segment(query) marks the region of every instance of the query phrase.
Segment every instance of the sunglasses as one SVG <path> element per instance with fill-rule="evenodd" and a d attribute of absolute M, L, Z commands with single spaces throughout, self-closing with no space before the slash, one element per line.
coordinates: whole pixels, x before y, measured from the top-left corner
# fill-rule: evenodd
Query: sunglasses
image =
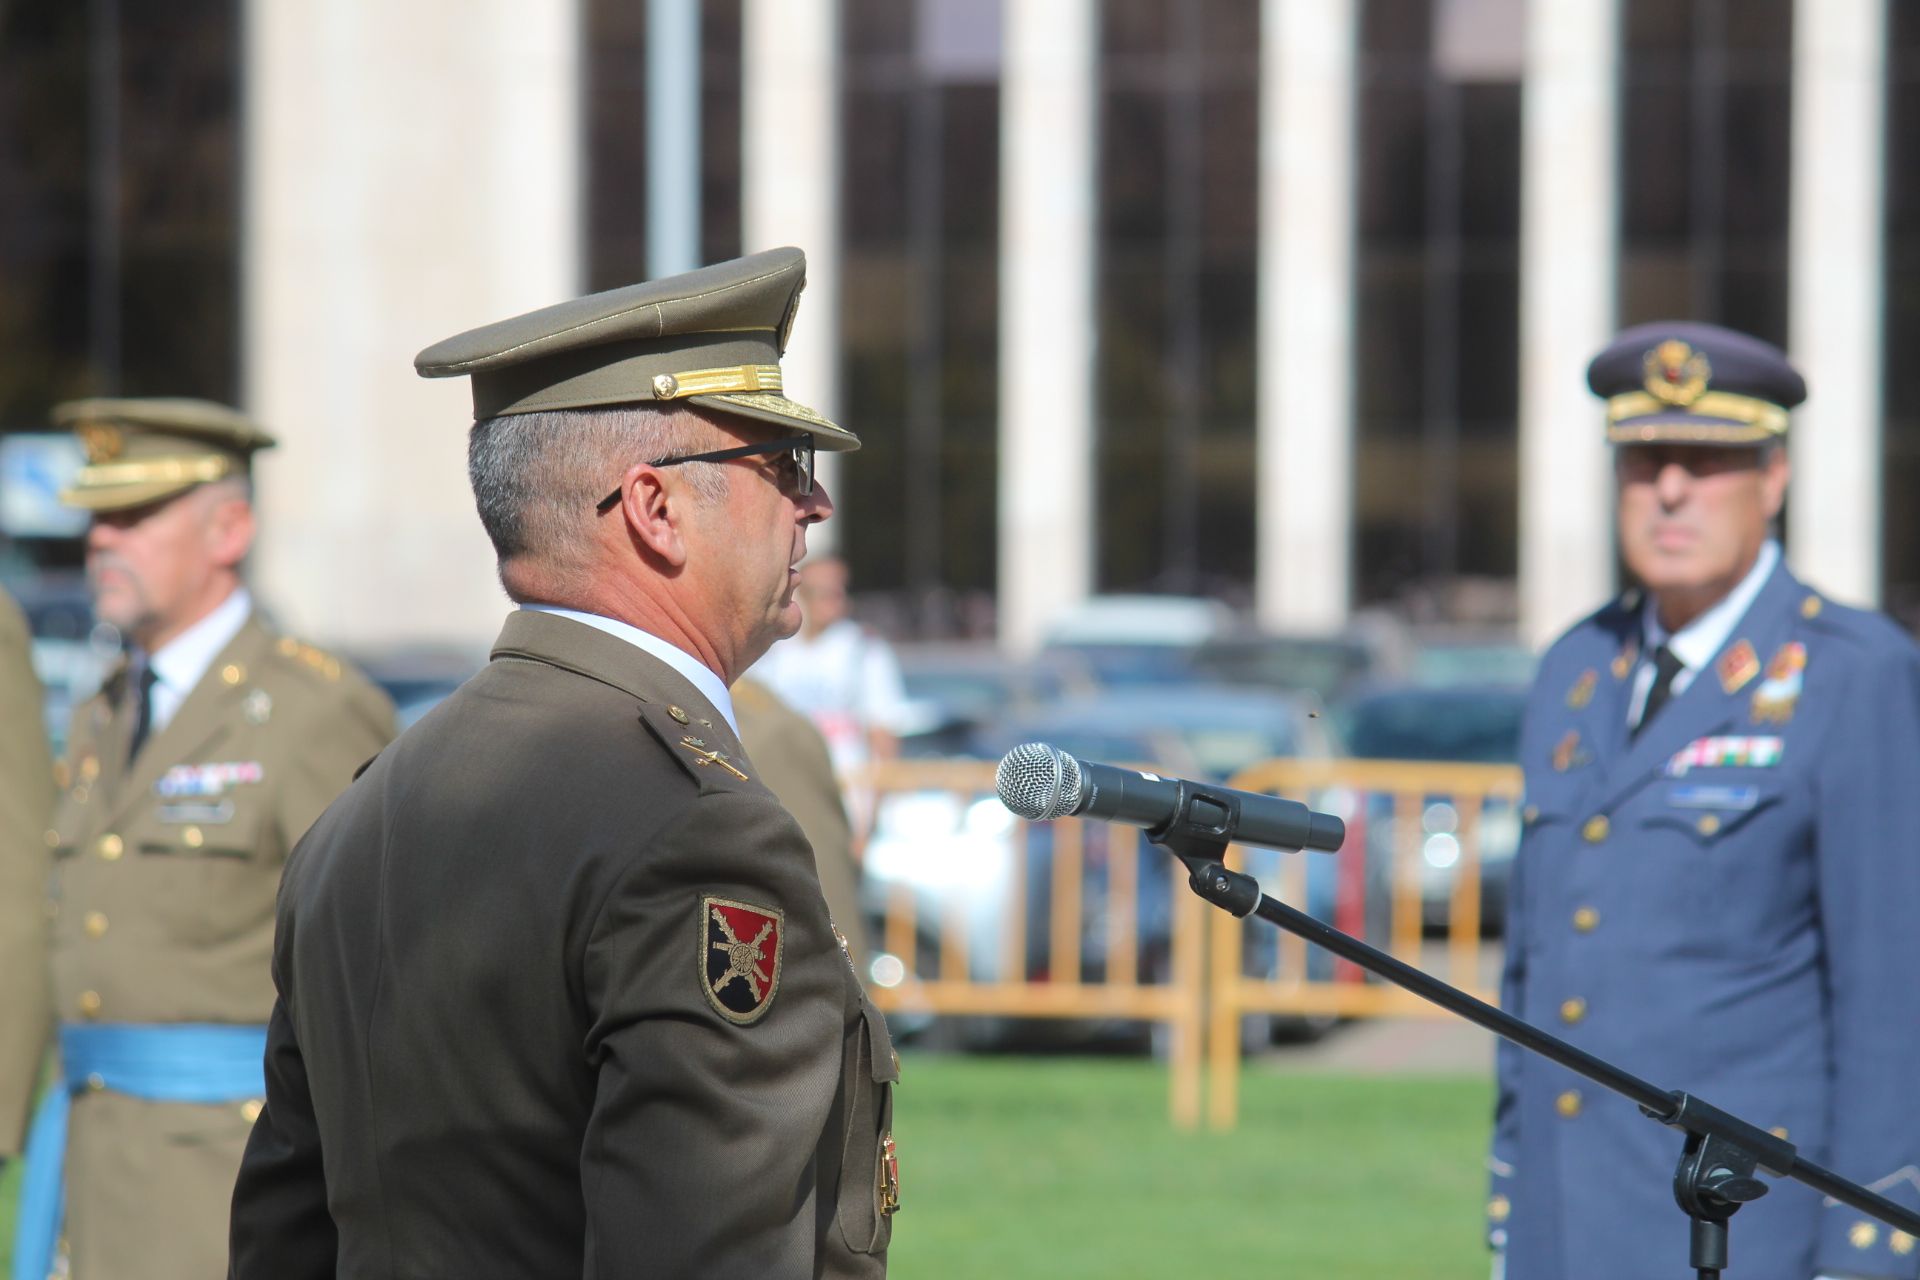
<path fill-rule="evenodd" d="M 666 467 L 697 462 L 719 462 L 757 455 L 785 455 L 778 460 L 781 488 L 798 498 L 812 495 L 814 486 L 815 449 L 812 435 L 788 437 L 716 451 L 651 460 L 647 466 Z M 596 512 L 605 514 L 619 504 L 623 490 L 617 487 L 596 504 Z"/>

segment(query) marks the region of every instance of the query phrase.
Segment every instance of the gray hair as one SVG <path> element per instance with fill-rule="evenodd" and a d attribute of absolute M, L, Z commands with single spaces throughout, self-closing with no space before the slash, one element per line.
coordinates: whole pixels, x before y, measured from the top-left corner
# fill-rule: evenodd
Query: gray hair
<path fill-rule="evenodd" d="M 526 563 L 557 584 L 572 587 L 584 568 L 585 526 L 596 517 L 595 505 L 634 463 L 701 450 L 715 432 L 696 413 L 682 410 L 625 405 L 505 415 L 475 422 L 469 435 L 469 475 L 480 519 L 495 549 L 503 576 L 510 560 Z M 697 466 L 688 471 L 689 486 L 702 500 L 713 501 L 724 497 L 726 478 L 716 470 Z"/>

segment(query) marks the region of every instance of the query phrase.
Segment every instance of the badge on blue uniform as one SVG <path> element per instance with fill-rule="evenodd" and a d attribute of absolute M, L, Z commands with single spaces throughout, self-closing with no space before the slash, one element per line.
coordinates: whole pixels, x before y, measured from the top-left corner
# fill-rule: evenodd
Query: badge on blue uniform
<path fill-rule="evenodd" d="M 1770 768 L 1780 764 L 1783 740 L 1777 736 L 1716 736 L 1695 739 L 1669 758 L 1664 771 L 1668 777 L 1683 777 L 1693 768 L 1739 767 Z"/>
<path fill-rule="evenodd" d="M 1791 719 L 1803 685 L 1803 673 L 1807 659 L 1805 646 L 1797 641 L 1783 645 L 1769 662 L 1765 679 L 1755 691 L 1752 702 L 1752 717 L 1756 722 L 1785 723 Z"/>

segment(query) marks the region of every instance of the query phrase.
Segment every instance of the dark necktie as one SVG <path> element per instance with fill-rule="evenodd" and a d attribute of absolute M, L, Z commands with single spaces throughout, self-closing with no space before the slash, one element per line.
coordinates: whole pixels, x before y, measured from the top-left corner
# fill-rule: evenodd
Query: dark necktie
<path fill-rule="evenodd" d="M 128 757 L 129 762 L 135 759 L 150 731 L 152 719 L 152 691 L 158 677 L 151 663 L 142 663 L 137 683 L 138 691 L 135 722 Z"/>
<path fill-rule="evenodd" d="M 1685 664 L 1673 653 L 1668 645 L 1662 644 L 1654 653 L 1655 677 L 1648 693 L 1640 719 L 1634 729 L 1635 738 L 1647 726 L 1670 699 L 1673 681 L 1679 672 L 1685 669 Z"/>

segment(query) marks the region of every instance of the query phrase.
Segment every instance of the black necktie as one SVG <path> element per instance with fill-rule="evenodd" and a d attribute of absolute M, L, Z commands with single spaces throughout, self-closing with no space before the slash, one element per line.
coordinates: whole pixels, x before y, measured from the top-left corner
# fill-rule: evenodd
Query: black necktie
<path fill-rule="evenodd" d="M 128 755 L 129 762 L 136 758 L 142 745 L 149 734 L 152 720 L 152 689 L 158 678 L 151 662 L 142 663 L 138 680 L 138 695 L 134 728 Z"/>
<path fill-rule="evenodd" d="M 1654 654 L 1655 676 L 1647 696 L 1642 713 L 1634 731 L 1636 737 L 1653 719 L 1671 697 L 1673 681 L 1679 672 L 1685 669 L 1685 664 L 1673 653 L 1668 645 L 1662 644 Z"/>

